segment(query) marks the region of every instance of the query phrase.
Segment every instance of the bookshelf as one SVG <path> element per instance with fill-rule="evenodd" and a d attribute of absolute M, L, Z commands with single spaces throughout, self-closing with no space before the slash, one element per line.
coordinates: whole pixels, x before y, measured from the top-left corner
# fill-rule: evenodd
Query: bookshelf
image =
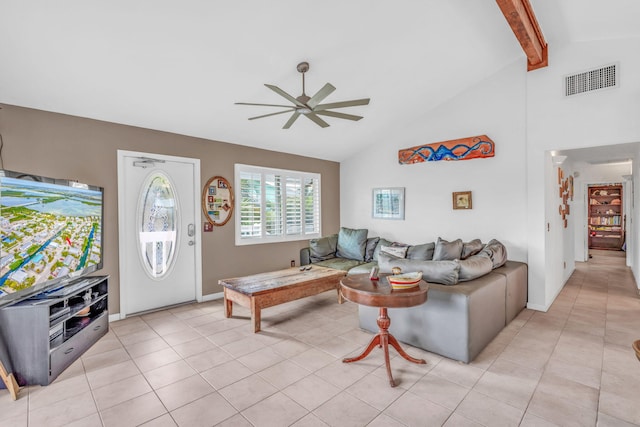
<path fill-rule="evenodd" d="M 590 186 L 588 189 L 589 199 L 589 215 L 588 219 L 589 235 L 589 249 L 621 250 L 624 241 L 625 231 L 625 224 L 624 213 L 622 203 L 622 184 L 614 184 L 612 185 L 606 185 Z"/>

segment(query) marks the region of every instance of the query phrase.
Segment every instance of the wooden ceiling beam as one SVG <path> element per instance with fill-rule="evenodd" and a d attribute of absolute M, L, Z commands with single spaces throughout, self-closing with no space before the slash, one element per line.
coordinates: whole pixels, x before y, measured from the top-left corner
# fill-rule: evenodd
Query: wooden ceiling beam
<path fill-rule="evenodd" d="M 528 0 L 496 0 L 497 3 L 511 28 L 522 47 L 528 59 L 528 71 L 548 66 L 547 44 L 545 40 L 532 8 Z"/>

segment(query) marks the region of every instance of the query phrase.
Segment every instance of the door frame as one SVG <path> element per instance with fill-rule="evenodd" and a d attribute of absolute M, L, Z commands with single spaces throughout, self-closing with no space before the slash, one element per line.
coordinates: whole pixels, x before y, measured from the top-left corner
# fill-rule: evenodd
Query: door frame
<path fill-rule="evenodd" d="M 202 231 L 199 225 L 201 221 L 200 194 L 201 183 L 200 168 L 200 159 L 124 150 L 117 150 L 117 170 L 118 192 L 118 252 L 119 264 L 118 264 L 120 308 L 119 319 L 125 319 L 127 314 L 125 310 L 126 304 L 126 293 L 123 287 L 123 270 L 119 267 L 128 261 L 124 258 L 124 251 L 122 247 L 124 243 L 125 239 L 121 238 L 124 234 L 124 223 L 121 219 L 124 215 L 124 188 L 125 184 L 121 174 L 124 169 L 125 165 L 124 161 L 125 157 L 135 157 L 148 158 L 172 162 L 188 163 L 193 165 L 194 174 L 193 178 L 194 190 L 193 199 L 194 203 L 192 207 L 194 215 L 195 233 L 195 277 L 196 285 L 195 294 L 197 302 L 202 302 L 202 246 L 201 242 L 202 238 Z"/>

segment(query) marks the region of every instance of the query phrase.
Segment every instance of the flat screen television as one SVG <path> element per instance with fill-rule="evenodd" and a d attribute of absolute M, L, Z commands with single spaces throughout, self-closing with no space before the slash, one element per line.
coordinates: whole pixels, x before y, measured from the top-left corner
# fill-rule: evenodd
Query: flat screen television
<path fill-rule="evenodd" d="M 86 275 L 102 268 L 103 257 L 102 244 L 103 216 L 103 188 L 75 182 L 4 170 L 0 170 L 0 306 L 44 292 L 56 291 L 68 285 L 72 279 Z"/>

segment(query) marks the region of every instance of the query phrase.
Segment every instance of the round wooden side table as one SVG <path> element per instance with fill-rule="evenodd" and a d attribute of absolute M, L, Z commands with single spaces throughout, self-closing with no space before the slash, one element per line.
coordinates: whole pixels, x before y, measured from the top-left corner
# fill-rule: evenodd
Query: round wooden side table
<path fill-rule="evenodd" d="M 425 281 L 420 281 L 417 287 L 401 290 L 393 289 L 386 279 L 387 274 L 381 274 L 378 280 L 371 280 L 368 274 L 348 275 L 340 281 L 343 298 L 355 303 L 368 306 L 379 307 L 379 316 L 377 320 L 379 330 L 367 347 L 359 356 L 343 359 L 344 364 L 363 360 L 376 346 L 382 347 L 384 352 L 386 367 L 391 387 L 396 387 L 393 379 L 390 366 L 388 345 L 391 345 L 402 357 L 411 362 L 419 364 L 426 364 L 425 360 L 411 357 L 403 350 L 397 340 L 388 331 L 391 321 L 387 312 L 387 308 L 403 308 L 415 306 L 422 304 L 426 301 L 429 287 Z"/>

